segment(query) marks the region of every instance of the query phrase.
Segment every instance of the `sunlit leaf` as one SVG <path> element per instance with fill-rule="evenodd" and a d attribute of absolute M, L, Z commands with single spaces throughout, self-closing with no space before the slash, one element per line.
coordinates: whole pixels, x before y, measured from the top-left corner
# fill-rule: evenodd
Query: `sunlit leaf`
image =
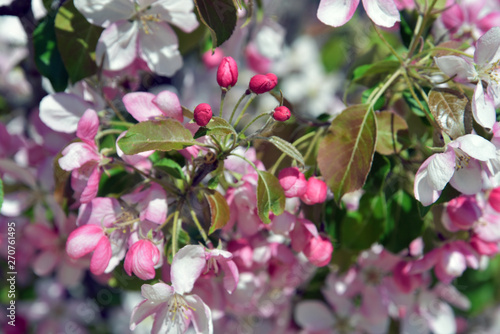
<path fill-rule="evenodd" d="M 205 127 L 200 127 L 198 131 L 194 134 L 194 139 L 207 135 L 223 135 L 221 136 L 232 134 L 237 135 L 234 129 L 227 121 L 222 118 L 218 117 L 213 117 L 209 123 Z"/>
<path fill-rule="evenodd" d="M 370 170 L 374 152 L 377 133 L 376 122 L 373 111 L 368 110 L 366 105 L 357 105 L 345 109 L 340 115 L 335 118 L 330 127 L 327 134 L 320 143 L 319 147 L 317 160 L 319 168 L 327 183 L 333 192 L 337 202 L 339 202 L 343 194 L 359 189 L 362 187 Z"/>
<path fill-rule="evenodd" d="M 209 230 L 209 234 L 212 234 L 216 230 L 222 228 L 226 225 L 229 220 L 230 214 L 229 207 L 225 198 L 217 190 L 212 192 L 206 192 L 205 196 L 209 204 L 211 216 L 211 225 Z"/>
<path fill-rule="evenodd" d="M 195 4 L 199 12 L 201 21 L 207 26 L 211 33 L 212 39 L 212 47 L 214 48 L 219 46 L 227 40 L 232 34 L 236 26 L 237 18 L 237 9 L 234 4 L 233 0 L 195 0 Z"/>
<path fill-rule="evenodd" d="M 48 78 L 55 91 L 59 92 L 64 91 L 68 83 L 68 74 L 65 68 L 57 46 L 57 42 L 54 25 L 54 15 L 47 15 L 37 26 L 33 33 L 34 57 L 39 73 Z"/>
<path fill-rule="evenodd" d="M 429 108 L 440 128 L 453 139 L 455 139 L 465 134 L 467 129 L 472 129 L 472 122 L 470 105 L 467 97 L 458 91 L 446 88 L 433 88 L 429 93 L 428 97 L 429 103 Z M 465 124 L 467 121 L 467 127 Z"/>
<path fill-rule="evenodd" d="M 269 218 L 269 213 L 271 212 L 278 216 L 283 213 L 285 206 L 285 196 L 284 191 L 276 177 L 272 173 L 258 170 L 257 199 L 257 204 L 258 214 L 262 221 L 267 224 L 271 222 Z"/>
<path fill-rule="evenodd" d="M 400 152 L 403 146 L 398 140 L 398 132 L 403 131 L 408 129 L 408 125 L 404 119 L 398 115 L 392 112 L 385 111 L 376 114 L 377 122 L 377 136 L 376 151 L 381 154 L 388 155 Z"/>
<path fill-rule="evenodd" d="M 141 122 L 133 126 L 127 131 L 126 135 L 119 140 L 118 144 L 124 153 L 129 155 L 151 150 L 169 151 L 170 150 L 179 150 L 195 144 L 191 133 L 178 121 L 170 119 L 164 120 L 156 120 Z"/>
<path fill-rule="evenodd" d="M 184 179 L 185 177 L 181 167 L 177 162 L 171 159 L 167 158 L 164 158 L 153 164 L 153 166 L 158 169 L 178 179 Z"/>
<path fill-rule="evenodd" d="M 305 164 L 304 159 L 301 153 L 292 144 L 285 140 L 279 137 L 275 136 L 272 136 L 266 139 L 272 143 L 280 150 L 287 155 L 294 159 L 300 164 L 304 166 Z"/>
<path fill-rule="evenodd" d="M 97 68 L 95 61 L 95 50 L 98 39 L 103 29 L 97 26 L 91 25 L 79 11 L 75 7 L 72 1 L 66 1 L 62 7 L 60 7 L 55 19 L 55 32 L 58 47 L 62 60 L 69 75 L 70 80 L 74 83 L 97 72 Z"/>

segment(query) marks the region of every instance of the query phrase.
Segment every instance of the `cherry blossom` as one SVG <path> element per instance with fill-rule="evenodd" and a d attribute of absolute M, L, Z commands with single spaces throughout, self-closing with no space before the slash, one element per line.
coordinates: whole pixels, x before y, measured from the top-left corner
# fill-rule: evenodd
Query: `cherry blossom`
<path fill-rule="evenodd" d="M 192 0 L 158 1 L 150 1 L 105 0 L 98 3 L 88 0 L 75 0 L 75 7 L 92 23 L 106 28 L 101 35 L 96 50 L 96 60 L 104 69 L 115 71 L 120 70 L 128 66 L 137 58 L 143 59 L 152 71 L 165 76 L 172 76 L 182 65 L 182 58 L 178 49 L 178 42 L 176 34 L 167 23 L 173 24 L 188 33 L 194 30 L 198 25 L 196 17 L 192 11 L 194 7 Z"/>
<path fill-rule="evenodd" d="M 438 67 L 447 75 L 461 81 L 468 81 L 473 83 L 477 83 L 472 100 L 472 111 L 475 119 L 479 124 L 488 129 L 492 128 L 496 120 L 495 107 L 500 104 L 500 74 L 498 64 L 500 60 L 500 27 L 494 27 L 478 39 L 473 61 L 462 57 L 453 55 L 438 57 L 435 60 Z"/>
<path fill-rule="evenodd" d="M 448 182 L 456 189 L 465 194 L 474 194 L 478 192 L 482 189 L 480 161 L 487 161 L 496 157 L 496 149 L 492 143 L 481 137 L 473 134 L 469 134 L 458 138 L 447 145 L 444 153 L 435 153 L 424 162 L 416 173 L 414 188 L 415 198 L 420 201 L 423 205 L 429 205 L 435 202 Z"/>

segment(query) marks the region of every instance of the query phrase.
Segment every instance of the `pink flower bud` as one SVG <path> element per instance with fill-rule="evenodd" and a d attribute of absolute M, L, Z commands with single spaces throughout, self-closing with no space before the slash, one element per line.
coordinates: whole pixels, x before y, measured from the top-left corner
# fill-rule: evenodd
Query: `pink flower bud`
<path fill-rule="evenodd" d="M 151 241 L 146 239 L 142 239 L 134 243 L 129 249 L 125 258 L 124 264 L 124 268 L 128 275 L 131 276 L 133 271 L 140 279 L 149 280 L 154 278 L 156 274 L 154 266 L 158 265 L 160 258 L 160 252 L 156 246 Z"/>
<path fill-rule="evenodd" d="M 326 183 L 322 181 L 315 177 L 310 177 L 307 183 L 307 188 L 305 194 L 300 197 L 303 202 L 309 205 L 312 205 L 324 202 L 326 200 L 327 192 L 327 187 Z"/>
<path fill-rule="evenodd" d="M 271 73 L 269 73 L 265 75 L 259 74 L 252 77 L 249 84 L 249 89 L 256 94 L 262 94 L 271 91 L 277 84 L 278 80 L 275 74 Z"/>
<path fill-rule="evenodd" d="M 476 202 L 475 198 L 471 196 L 460 196 L 449 201 L 443 214 L 442 220 L 445 227 L 450 231 L 455 232 L 461 230 L 467 230 L 471 228 L 479 218 L 481 215 L 481 211 Z"/>
<path fill-rule="evenodd" d="M 205 103 L 201 103 L 195 108 L 194 113 L 194 119 L 197 125 L 202 126 L 204 126 L 208 124 L 212 117 L 212 110 L 209 104 Z"/>
<path fill-rule="evenodd" d="M 220 48 L 216 48 L 212 54 L 212 50 L 209 50 L 205 52 L 202 56 L 202 61 L 207 69 L 212 69 L 218 66 L 223 58 L 224 57 L 224 53 Z"/>
<path fill-rule="evenodd" d="M 495 211 L 500 212 L 500 187 L 499 187 L 492 190 L 489 196 L 488 201 L 489 204 Z"/>
<path fill-rule="evenodd" d="M 472 247 L 478 254 L 483 255 L 491 256 L 497 254 L 499 251 L 498 246 L 496 242 L 488 242 L 481 239 L 476 235 L 473 235 L 470 240 L 470 244 Z"/>
<path fill-rule="evenodd" d="M 229 88 L 235 85 L 237 81 L 238 77 L 238 69 L 236 61 L 231 57 L 224 57 L 220 63 L 217 72 L 217 81 L 220 87 Z"/>
<path fill-rule="evenodd" d="M 283 188 L 285 192 L 285 196 L 289 198 L 294 197 L 299 197 L 305 194 L 307 187 L 307 181 L 303 173 L 301 173 L 297 167 L 289 167 L 280 171 L 278 177 L 280 184 Z"/>
<path fill-rule="evenodd" d="M 291 117 L 291 113 L 289 109 L 287 107 L 283 106 L 279 106 L 274 109 L 273 117 L 276 121 L 280 121 L 282 122 L 287 120 Z"/>
<path fill-rule="evenodd" d="M 305 247 L 303 251 L 304 254 L 312 264 L 319 267 L 326 266 L 330 262 L 332 255 L 333 250 L 333 246 L 328 238 L 323 238 L 321 235 L 316 238 L 311 238 L 308 243 Z"/>

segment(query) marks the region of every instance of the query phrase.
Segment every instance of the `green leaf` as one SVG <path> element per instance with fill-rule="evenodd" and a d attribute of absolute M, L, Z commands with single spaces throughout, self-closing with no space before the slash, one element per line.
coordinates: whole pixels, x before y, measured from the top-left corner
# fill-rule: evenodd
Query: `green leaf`
<path fill-rule="evenodd" d="M 415 92 L 425 110 L 422 110 L 415 99 L 408 90 L 402 93 L 403 97 L 403 98 L 408 105 L 411 111 L 416 115 L 420 117 L 425 117 L 426 113 L 427 110 L 428 114 L 430 112 L 428 108 L 427 103 L 420 97 L 418 92 Z"/>
<path fill-rule="evenodd" d="M 362 94 L 362 103 L 367 103 L 368 99 L 371 94 L 377 87 L 378 86 L 373 86 L 373 87 L 369 89 L 364 91 Z M 374 110 L 379 110 L 383 108 L 385 104 L 385 98 L 382 94 L 382 96 L 378 98 L 378 99 L 373 106 Z"/>
<path fill-rule="evenodd" d="M 37 26 L 33 33 L 34 57 L 36 65 L 40 74 L 46 77 L 50 80 L 52 86 L 56 92 L 64 91 L 68 83 L 68 74 L 65 68 L 60 54 L 57 47 L 57 42 L 54 25 L 54 16 L 49 14 Z"/>
<path fill-rule="evenodd" d="M 232 34 L 236 26 L 237 20 L 237 9 L 234 4 L 233 0 L 195 0 L 195 4 L 199 12 L 201 21 L 207 26 L 211 33 L 212 39 L 212 48 L 218 47 L 227 40 Z"/>
<path fill-rule="evenodd" d="M 273 144 L 280 150 L 287 155 L 294 159 L 303 166 L 305 166 L 304 158 L 303 157 L 301 153 L 297 149 L 297 148 L 287 141 L 279 137 L 275 136 L 271 136 L 271 137 L 265 139 L 267 140 Z"/>
<path fill-rule="evenodd" d="M 70 79 L 73 84 L 80 80 L 96 73 L 97 69 L 95 62 L 95 50 L 97 42 L 103 30 L 103 28 L 97 26 L 91 25 L 79 11 L 75 7 L 72 1 L 67 1 L 59 10 L 55 18 L 55 33 L 57 40 L 58 49 Z"/>
<path fill-rule="evenodd" d="M 141 122 L 135 125 L 128 130 L 126 135 L 119 140 L 118 144 L 124 153 L 129 155 L 151 150 L 169 151 L 170 150 L 179 150 L 195 144 L 191 134 L 179 121 L 172 119 L 156 120 Z"/>
<path fill-rule="evenodd" d="M 387 209 L 384 196 L 374 196 L 369 194 L 365 194 L 360 201 L 359 211 L 348 212 L 341 224 L 341 243 L 342 247 L 352 250 L 363 250 L 368 249 L 371 245 L 379 240 L 385 229 L 385 223 L 387 216 Z"/>
<path fill-rule="evenodd" d="M 424 223 L 419 214 L 418 208 L 418 204 L 414 197 L 403 190 L 398 190 L 388 201 L 388 207 L 387 224 L 385 233 L 385 237 L 382 243 L 387 249 L 394 253 L 397 253 L 408 247 L 411 242 L 419 236 L 421 236 L 424 227 Z"/>
<path fill-rule="evenodd" d="M 198 129 L 194 136 L 194 139 L 207 135 L 219 135 L 223 136 L 231 134 L 237 135 L 235 129 L 225 120 L 219 117 L 213 117 L 209 123 L 205 126 Z"/>
<path fill-rule="evenodd" d="M 161 170 L 177 179 L 184 179 L 185 177 L 181 167 L 177 162 L 171 159 L 167 158 L 163 158 L 154 164 L 153 166 L 158 169 Z"/>
<path fill-rule="evenodd" d="M 386 111 L 376 114 L 377 124 L 377 134 L 376 151 L 381 154 L 386 155 L 394 154 L 400 152 L 403 146 L 398 140 L 398 137 L 405 132 L 408 128 L 406 121 L 398 115 L 392 112 Z"/>
<path fill-rule="evenodd" d="M 215 190 L 219 184 L 219 175 L 216 175 L 207 182 L 207 187 L 212 190 Z"/>
<path fill-rule="evenodd" d="M 279 215 L 284 212 L 285 204 L 285 196 L 284 191 L 276 177 L 271 173 L 259 170 L 258 173 L 257 196 L 257 204 L 258 214 L 262 221 L 267 224 L 271 222 L 269 218 L 269 213 L 272 212 L 276 215 Z"/>
<path fill-rule="evenodd" d="M 396 60 L 383 60 L 373 64 L 369 64 L 360 66 L 355 69 L 352 76 L 352 81 L 358 82 L 371 77 L 378 77 L 382 75 L 385 76 L 390 74 L 397 70 L 400 66 L 400 63 Z"/>
<path fill-rule="evenodd" d="M 230 215 L 229 207 L 225 198 L 217 190 L 212 192 L 206 192 L 205 196 L 208 202 L 210 208 L 211 218 L 211 225 L 209 231 L 209 235 L 213 233 L 216 230 L 224 227 L 227 223 L 229 221 Z"/>
<path fill-rule="evenodd" d="M 376 122 L 373 111 L 368 110 L 366 105 L 357 105 L 345 109 L 340 115 L 335 118 L 330 127 L 327 134 L 320 143 L 319 147 L 317 160 L 319 168 L 327 183 L 333 192 L 335 199 L 338 203 L 344 194 L 361 188 L 365 182 L 371 166 L 374 152 L 377 133 Z"/>

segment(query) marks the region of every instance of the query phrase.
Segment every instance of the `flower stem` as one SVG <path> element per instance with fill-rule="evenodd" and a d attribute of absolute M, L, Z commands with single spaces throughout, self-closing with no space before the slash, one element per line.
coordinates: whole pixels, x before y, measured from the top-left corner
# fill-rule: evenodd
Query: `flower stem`
<path fill-rule="evenodd" d="M 190 213 L 194 222 L 198 229 L 206 245 L 210 248 L 212 245 L 212 244 L 205 231 L 201 225 L 191 205 L 189 203 Z"/>
<path fill-rule="evenodd" d="M 256 95 L 253 95 L 248 101 L 242 110 L 240 114 L 236 120 L 234 126 L 232 127 L 236 128 L 237 125 L 243 116 L 245 112 L 253 100 L 255 99 Z"/>
<path fill-rule="evenodd" d="M 238 101 L 233 109 L 233 110 L 229 119 L 229 124 L 231 124 L 235 113 L 237 109 L 242 101 L 248 94 L 246 94 L 246 91 L 245 91 Z"/>
<path fill-rule="evenodd" d="M 226 94 L 226 93 L 225 89 L 224 91 L 223 89 L 221 92 L 221 99 L 220 106 L 219 117 L 223 118 L 222 117 L 223 108 Z"/>
<path fill-rule="evenodd" d="M 172 234 L 172 257 L 176 254 L 178 247 L 179 226 L 181 222 L 181 220 L 179 220 L 179 215 L 181 207 L 181 204 L 176 210 L 174 216 Z"/>

